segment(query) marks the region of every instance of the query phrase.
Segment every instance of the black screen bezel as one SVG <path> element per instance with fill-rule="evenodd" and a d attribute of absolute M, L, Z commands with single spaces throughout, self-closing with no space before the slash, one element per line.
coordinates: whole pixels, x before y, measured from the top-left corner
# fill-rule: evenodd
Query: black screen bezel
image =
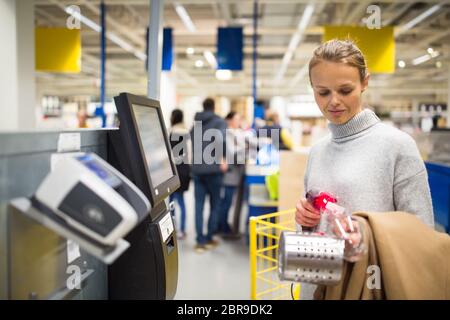
<path fill-rule="evenodd" d="M 132 180 L 136 185 L 149 199 L 153 207 L 162 202 L 172 193 L 178 189 L 180 185 L 180 181 L 174 161 L 159 101 L 148 98 L 127 93 L 120 93 L 119 96 L 114 97 L 115 102 L 120 123 L 119 128 L 126 154 L 129 159 L 129 164 L 133 176 Z M 148 167 L 144 150 L 138 131 L 139 130 L 133 108 L 133 104 L 156 109 L 163 134 L 166 148 L 170 160 L 173 176 L 164 182 L 157 186 L 153 185 Z M 157 195 L 154 189 L 158 189 L 159 193 Z"/>

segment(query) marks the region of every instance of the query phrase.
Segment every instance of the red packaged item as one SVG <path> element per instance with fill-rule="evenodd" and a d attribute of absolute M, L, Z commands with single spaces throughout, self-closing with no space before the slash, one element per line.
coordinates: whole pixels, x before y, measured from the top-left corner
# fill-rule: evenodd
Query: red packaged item
<path fill-rule="evenodd" d="M 308 201 L 309 202 L 317 209 L 321 211 L 325 210 L 328 202 L 337 203 L 337 198 L 326 192 L 322 192 L 316 189 L 311 189 L 306 193 L 306 197 Z"/>

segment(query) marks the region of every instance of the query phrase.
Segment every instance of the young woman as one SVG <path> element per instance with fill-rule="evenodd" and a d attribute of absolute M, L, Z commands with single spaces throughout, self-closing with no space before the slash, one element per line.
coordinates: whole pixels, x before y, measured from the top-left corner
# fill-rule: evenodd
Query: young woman
<path fill-rule="evenodd" d="M 309 156 L 304 183 L 306 191 L 315 188 L 331 193 L 338 198 L 338 204 L 346 208 L 349 212 L 362 211 L 380 212 L 393 211 L 403 211 L 413 214 L 430 226 L 434 225 L 433 213 L 426 169 L 413 139 L 405 133 L 393 127 L 381 123 L 379 118 L 371 110 L 362 108 L 362 94 L 368 88 L 369 76 L 364 56 L 352 41 L 330 40 L 317 48 L 309 64 L 309 75 L 316 102 L 329 124 L 331 135 L 326 137 L 313 146 Z M 296 222 L 303 227 L 310 228 L 316 227 L 320 220 L 320 213 L 309 204 L 303 197 L 296 205 Z M 304 290 L 303 298 L 311 298 L 312 290 Z"/>
<path fill-rule="evenodd" d="M 322 140 L 311 149 L 305 176 L 305 191 L 315 187 L 333 194 L 337 196 L 340 204 L 352 212 L 357 211 L 403 211 L 415 214 L 426 224 L 433 225 L 433 214 L 426 170 L 415 143 L 410 136 L 395 128 L 381 123 L 379 119 L 371 110 L 363 109 L 361 101 L 362 94 L 368 87 L 369 76 L 364 58 L 360 50 L 350 41 L 331 40 L 323 44 L 315 50 L 309 65 L 310 79 L 316 102 L 323 114 L 330 122 L 329 127 L 331 135 Z M 307 227 L 313 227 L 318 224 L 320 216 L 303 197 L 297 205 L 296 221 L 300 224 Z"/>

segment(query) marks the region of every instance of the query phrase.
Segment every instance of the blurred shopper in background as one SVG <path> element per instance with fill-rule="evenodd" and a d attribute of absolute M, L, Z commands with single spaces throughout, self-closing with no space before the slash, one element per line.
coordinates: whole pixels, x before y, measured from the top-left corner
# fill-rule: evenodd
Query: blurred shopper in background
<path fill-rule="evenodd" d="M 433 213 L 426 169 L 414 140 L 407 134 L 393 127 L 383 124 L 373 111 L 362 108 L 361 95 L 368 88 L 369 75 L 364 57 L 359 48 L 352 41 L 329 40 L 316 49 L 309 64 L 309 75 L 316 102 L 326 119 L 330 122 L 329 127 L 331 135 L 323 139 L 313 146 L 310 152 L 304 181 L 305 191 L 315 188 L 331 193 L 337 197 L 339 205 L 345 207 L 348 212 L 362 211 L 377 212 L 402 211 L 416 215 L 421 221 L 430 226 L 434 225 Z M 296 222 L 306 228 L 316 227 L 320 220 L 320 213 L 303 197 L 296 206 Z M 314 286 L 304 284 L 301 291 L 302 299 L 312 298 Z"/>
<path fill-rule="evenodd" d="M 190 142 L 189 144 L 190 135 L 188 129 L 184 126 L 183 119 L 184 118 L 183 113 L 180 109 L 174 109 L 170 117 L 171 125 L 170 136 L 169 138 L 174 156 L 174 159 L 180 180 L 180 188 L 170 195 L 170 202 L 175 201 L 177 202 L 180 208 L 180 220 L 178 238 L 183 240 L 186 236 L 186 209 L 184 197 L 184 193 L 189 189 L 190 177 L 191 172 L 189 159 L 190 149 Z M 171 214 L 175 217 L 175 209 L 174 207 Z"/>
<path fill-rule="evenodd" d="M 274 137 L 274 130 L 279 140 L 278 142 L 279 150 L 289 150 L 293 149 L 293 144 L 294 146 L 293 140 L 289 132 L 284 128 L 280 124 L 279 114 L 275 111 L 271 110 L 267 110 L 265 116 L 266 120 L 266 124 L 260 129 L 267 130 L 267 137 L 272 139 L 276 137 Z M 275 143 L 277 142 L 272 142 Z"/>
<path fill-rule="evenodd" d="M 191 131 L 191 137 L 193 148 L 192 174 L 194 182 L 195 214 L 197 241 L 195 249 L 199 253 L 203 252 L 207 249 L 218 245 L 217 241 L 213 239 L 213 235 L 217 232 L 220 206 L 220 191 L 222 186 L 223 174 L 228 168 L 225 158 L 225 148 L 226 124 L 224 120 L 214 113 L 215 107 L 214 99 L 208 98 L 203 101 L 203 112 L 196 113 L 194 120 L 194 126 Z M 203 227 L 203 212 L 205 199 L 208 194 L 210 202 L 210 212 L 208 220 L 207 232 L 204 236 Z"/>
<path fill-rule="evenodd" d="M 245 133 L 241 128 L 241 118 L 240 114 L 233 111 L 228 113 L 225 119 L 228 127 L 226 137 L 228 170 L 224 175 L 222 192 L 219 218 L 218 233 L 225 235 L 231 234 L 231 229 L 228 222 L 228 216 L 232 203 L 235 192 L 240 183 L 245 171 L 246 141 Z"/>
<path fill-rule="evenodd" d="M 88 116 L 88 114 L 86 108 L 80 108 L 77 113 L 78 127 L 79 128 L 88 128 L 87 122 Z"/>

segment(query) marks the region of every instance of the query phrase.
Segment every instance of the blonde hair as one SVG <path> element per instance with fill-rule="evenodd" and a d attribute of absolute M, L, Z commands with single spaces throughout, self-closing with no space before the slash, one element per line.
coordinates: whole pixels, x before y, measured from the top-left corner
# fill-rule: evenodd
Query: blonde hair
<path fill-rule="evenodd" d="M 311 69 L 322 61 L 326 61 L 343 63 L 358 69 L 361 82 L 367 77 L 368 71 L 365 59 L 360 49 L 356 46 L 354 42 L 350 40 L 344 40 L 332 39 L 322 44 L 314 50 L 313 56 L 309 63 L 309 76 L 311 80 Z"/>

